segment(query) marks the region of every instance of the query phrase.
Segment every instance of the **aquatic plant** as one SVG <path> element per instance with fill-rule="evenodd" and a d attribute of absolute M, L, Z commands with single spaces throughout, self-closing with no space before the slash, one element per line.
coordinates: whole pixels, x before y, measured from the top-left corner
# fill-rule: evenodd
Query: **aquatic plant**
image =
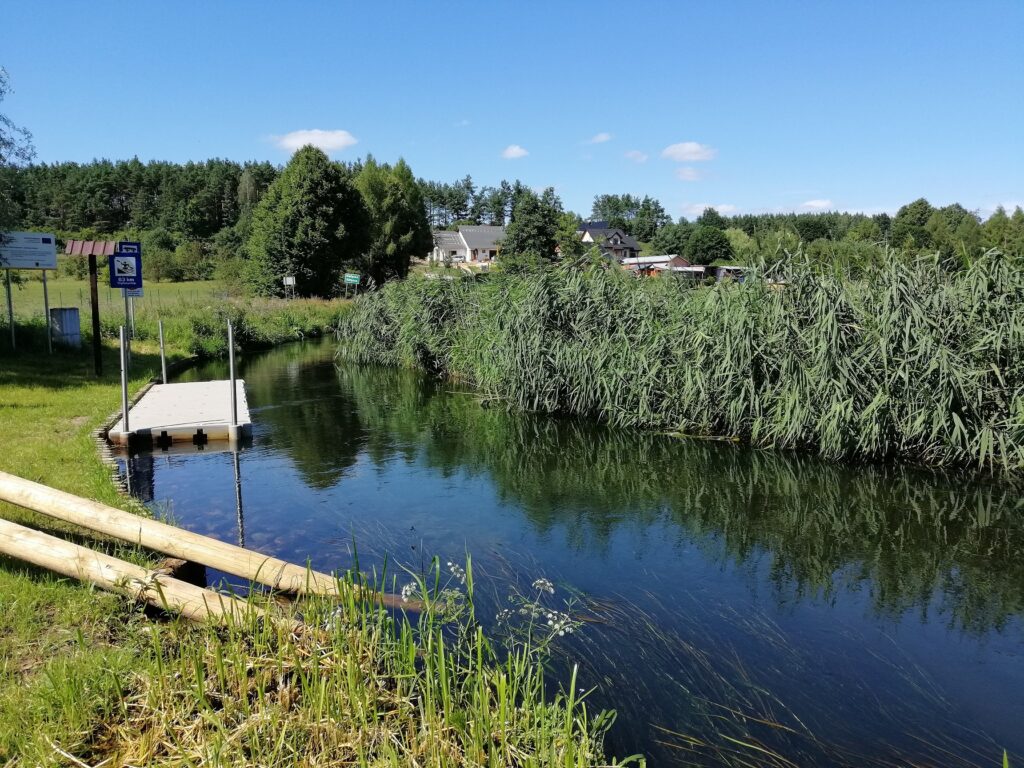
<path fill-rule="evenodd" d="M 671 279 L 643 280 L 593 264 L 573 264 L 545 272 L 448 281 L 409 279 L 360 298 L 339 321 L 340 354 L 356 362 L 415 367 L 473 384 L 482 394 L 521 410 L 587 415 L 618 425 L 648 427 L 690 435 L 726 437 L 777 448 L 813 450 L 829 458 L 887 459 L 897 457 L 938 466 L 970 466 L 994 472 L 1019 471 L 1024 462 L 1024 274 L 999 253 L 992 250 L 966 268 L 953 269 L 937 257 L 890 263 L 855 279 L 840 271 L 825 271 L 794 255 L 776 267 L 765 263 L 744 282 L 695 285 Z"/>

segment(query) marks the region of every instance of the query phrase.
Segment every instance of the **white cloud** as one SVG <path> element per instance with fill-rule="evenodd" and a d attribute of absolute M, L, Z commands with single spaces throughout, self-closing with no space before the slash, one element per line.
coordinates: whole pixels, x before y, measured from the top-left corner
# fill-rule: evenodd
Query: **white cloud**
<path fill-rule="evenodd" d="M 280 148 L 293 152 L 307 145 L 312 145 L 326 152 L 340 151 L 356 144 L 358 140 L 349 132 L 345 130 L 331 130 L 310 129 L 306 130 L 298 130 L 279 136 L 274 136 L 274 141 Z"/>
<path fill-rule="evenodd" d="M 597 144 L 604 143 L 610 141 L 613 137 L 611 133 L 605 132 L 599 132 L 585 143 L 592 144 Z"/>
<path fill-rule="evenodd" d="M 681 180 L 691 182 L 700 180 L 702 177 L 700 170 L 691 166 L 684 166 L 676 169 L 676 177 Z"/>
<path fill-rule="evenodd" d="M 670 145 L 664 149 L 661 153 L 663 157 L 679 162 L 692 162 L 712 160 L 717 154 L 717 150 L 712 147 L 696 142 L 688 141 Z"/>
<path fill-rule="evenodd" d="M 648 159 L 648 155 L 642 151 L 636 150 L 628 150 L 624 155 L 626 158 L 631 160 L 636 163 L 640 164 L 645 163 Z"/>
<path fill-rule="evenodd" d="M 813 199 L 803 202 L 800 207 L 807 210 L 818 211 L 830 209 L 834 206 L 830 199 Z"/>
<path fill-rule="evenodd" d="M 503 150 L 502 157 L 506 159 L 518 159 L 526 156 L 530 153 L 524 148 L 517 144 L 511 144 Z"/>
<path fill-rule="evenodd" d="M 720 214 L 727 215 L 735 213 L 738 209 L 737 205 L 727 204 L 693 203 L 687 203 L 680 206 L 682 213 L 689 217 L 698 217 L 708 208 L 713 208 Z"/>

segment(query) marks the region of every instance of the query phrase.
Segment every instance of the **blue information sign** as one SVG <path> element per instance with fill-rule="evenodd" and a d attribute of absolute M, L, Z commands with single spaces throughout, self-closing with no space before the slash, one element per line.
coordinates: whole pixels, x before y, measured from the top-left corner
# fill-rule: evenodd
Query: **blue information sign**
<path fill-rule="evenodd" d="M 138 289 L 142 287 L 141 243 L 122 241 L 117 244 L 114 254 L 109 257 L 109 268 L 110 286 L 115 288 Z"/>

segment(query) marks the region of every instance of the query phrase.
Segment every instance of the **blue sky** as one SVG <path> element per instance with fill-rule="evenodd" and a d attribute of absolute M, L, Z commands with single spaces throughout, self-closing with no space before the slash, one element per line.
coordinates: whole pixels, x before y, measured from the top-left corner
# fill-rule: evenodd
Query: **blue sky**
<path fill-rule="evenodd" d="M 889 211 L 921 195 L 939 205 L 958 201 L 985 214 L 999 204 L 1024 205 L 1024 2 L 553 2 L 249 2 L 56 2 L 4 0 L 0 61 L 16 89 L 1 106 L 6 115 L 33 131 L 39 161 L 131 158 L 183 161 L 220 157 L 286 162 L 297 131 L 313 131 L 336 159 L 405 157 L 418 176 L 451 181 L 470 173 L 479 185 L 515 177 L 535 187 L 554 186 L 569 208 L 587 215 L 595 193 L 651 194 L 674 216 L 691 215 L 707 204 L 735 212 L 821 209 Z"/>

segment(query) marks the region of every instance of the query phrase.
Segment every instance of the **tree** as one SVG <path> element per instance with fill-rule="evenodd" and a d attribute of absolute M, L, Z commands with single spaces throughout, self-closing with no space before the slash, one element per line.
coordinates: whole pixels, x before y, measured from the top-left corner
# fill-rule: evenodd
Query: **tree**
<path fill-rule="evenodd" d="M 345 265 L 359 262 L 369 242 L 369 220 L 361 197 L 342 168 L 331 162 L 321 150 L 310 145 L 298 150 L 255 208 L 249 237 L 244 248 L 248 261 L 244 274 L 245 282 L 255 294 L 267 296 L 283 294 L 282 278 L 287 274 L 296 277 L 296 293 L 305 296 L 330 296 L 336 291 L 340 273 Z"/>
<path fill-rule="evenodd" d="M 900 208 L 892 222 L 891 237 L 894 246 L 909 248 L 927 248 L 932 246 L 931 238 L 926 228 L 928 222 L 935 210 L 927 200 L 922 197 L 913 202 Z"/>
<path fill-rule="evenodd" d="M 722 230 L 706 224 L 698 224 L 688 242 L 685 251 L 685 258 L 694 265 L 708 265 L 717 260 L 730 260 L 734 255 L 732 247 L 728 238 Z"/>
<path fill-rule="evenodd" d="M 693 231 L 693 226 L 683 219 L 676 223 L 670 223 L 660 228 L 651 241 L 651 247 L 655 254 L 672 254 L 681 255 L 685 253 L 688 242 Z"/>
<path fill-rule="evenodd" d="M 501 258 L 503 262 L 508 256 L 531 257 L 543 261 L 551 261 L 554 257 L 558 239 L 559 218 L 563 212 L 561 202 L 552 188 L 548 188 L 539 196 L 528 188 L 524 187 L 519 190 L 512 216 L 501 246 Z"/>
<path fill-rule="evenodd" d="M 830 237 L 830 231 L 828 222 L 824 216 L 819 214 L 804 214 L 796 217 L 794 223 L 794 227 L 803 242 L 810 243 L 816 240 Z"/>
<path fill-rule="evenodd" d="M 561 214 L 558 218 L 556 235 L 557 249 L 562 260 L 569 260 L 579 258 L 588 250 L 579 233 L 581 224 L 580 218 L 575 213 L 567 212 Z"/>
<path fill-rule="evenodd" d="M 379 164 L 369 155 L 354 180 L 370 216 L 371 234 L 364 270 L 379 284 L 393 278 L 404 278 L 408 273 L 412 257 L 423 258 L 431 250 L 433 243 L 421 187 L 417 183 L 407 163 L 400 159 L 393 168 L 385 164 Z"/>
<path fill-rule="evenodd" d="M 1024 209 L 1020 206 L 1016 206 L 1013 214 L 1011 218 L 1010 231 L 1008 239 L 1008 251 L 1016 255 L 1019 259 L 1024 258 Z"/>
<path fill-rule="evenodd" d="M 0 170 L 32 161 L 35 153 L 32 143 L 32 135 L 27 129 L 18 126 L 4 114 L 0 113 Z M 17 225 L 21 213 L 15 198 L 16 176 L 4 173 L 0 177 L 0 230 L 9 229 Z M 6 69 L 0 68 L 0 103 L 11 90 Z"/>
<path fill-rule="evenodd" d="M 696 221 L 696 225 L 711 227 L 723 231 L 729 226 L 727 220 L 712 207 L 707 207 Z"/>
<path fill-rule="evenodd" d="M 629 233 L 641 242 L 650 242 L 661 228 L 671 223 L 671 218 L 666 212 L 660 202 L 646 195 L 641 202 L 632 225 L 632 231 Z"/>
<path fill-rule="evenodd" d="M 1011 226 L 1011 221 L 1003 206 L 998 206 L 983 226 L 983 239 L 985 247 L 1006 250 L 1010 240 Z"/>

